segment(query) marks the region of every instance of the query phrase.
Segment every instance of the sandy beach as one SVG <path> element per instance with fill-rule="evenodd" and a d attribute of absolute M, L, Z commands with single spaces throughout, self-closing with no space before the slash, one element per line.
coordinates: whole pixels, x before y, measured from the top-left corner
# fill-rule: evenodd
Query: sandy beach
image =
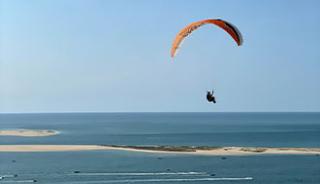
<path fill-rule="evenodd" d="M 320 148 L 274 148 L 252 147 L 225 147 L 201 149 L 184 150 L 176 151 L 161 150 L 156 147 L 142 147 L 140 148 L 136 146 L 135 147 L 125 146 L 114 146 L 92 145 L 0 145 L 0 152 L 42 152 L 75 151 L 80 151 L 103 150 L 109 150 L 130 151 L 152 153 L 180 154 L 205 155 L 213 155 L 211 156 L 220 155 L 260 155 L 267 154 L 282 155 L 291 154 L 295 155 L 304 154 L 320 154 Z"/>
<path fill-rule="evenodd" d="M 51 136 L 59 134 L 59 132 L 54 130 L 40 130 L 22 129 L 14 129 L 10 130 L 0 130 L 0 136 L 13 136 L 30 137 L 36 137 Z"/>
<path fill-rule="evenodd" d="M 108 148 L 102 146 L 94 145 L 0 145 L 0 152 L 45 152 L 64 151 L 81 151 L 100 150 L 108 150 Z"/>

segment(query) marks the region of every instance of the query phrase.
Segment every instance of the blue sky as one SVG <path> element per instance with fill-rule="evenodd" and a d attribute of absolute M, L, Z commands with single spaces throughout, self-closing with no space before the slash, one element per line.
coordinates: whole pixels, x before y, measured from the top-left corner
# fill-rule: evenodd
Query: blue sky
<path fill-rule="evenodd" d="M 0 45 L 0 112 L 139 112 L 160 111 L 171 112 L 182 111 L 203 112 L 266 111 L 320 111 L 320 54 L 318 45 L 320 41 L 320 2 L 315 0 L 301 1 L 272 0 L 264 1 L 247 0 L 195 1 L 162 0 L 148 1 L 137 0 L 133 1 L 116 0 L 112 1 L 66 0 L 26 1 L 0 0 Z M 244 45 L 238 48 L 231 38 L 219 28 L 208 25 L 201 28 L 188 37 L 173 62 L 170 56 L 170 48 L 174 37 L 180 29 L 189 23 L 206 18 L 219 18 L 227 20 L 237 26 L 244 36 Z M 213 88 L 216 92 L 217 104 L 208 104 L 205 99 L 206 91 Z"/>

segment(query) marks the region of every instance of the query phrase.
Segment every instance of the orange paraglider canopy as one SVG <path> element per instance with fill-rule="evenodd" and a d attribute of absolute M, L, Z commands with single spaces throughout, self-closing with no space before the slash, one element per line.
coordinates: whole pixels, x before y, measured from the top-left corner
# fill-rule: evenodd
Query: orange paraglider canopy
<path fill-rule="evenodd" d="M 242 36 L 238 29 L 235 26 L 231 24 L 226 21 L 219 19 L 205 19 L 207 20 L 203 20 L 192 23 L 187 26 L 180 31 L 175 38 L 171 49 L 171 57 L 174 57 L 179 46 L 183 40 L 183 39 L 189 35 L 195 30 L 200 27 L 206 24 L 213 24 L 223 29 L 224 30 L 234 39 L 238 46 L 240 46 L 243 42 Z"/>

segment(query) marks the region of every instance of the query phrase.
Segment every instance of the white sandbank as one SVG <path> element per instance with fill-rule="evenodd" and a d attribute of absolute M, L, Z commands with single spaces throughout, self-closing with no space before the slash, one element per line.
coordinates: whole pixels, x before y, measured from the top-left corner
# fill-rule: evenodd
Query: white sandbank
<path fill-rule="evenodd" d="M 0 145 L 0 152 L 42 152 L 75 151 L 80 151 L 103 150 L 109 150 L 130 151 L 152 153 L 180 154 L 203 155 L 213 156 L 224 155 L 259 155 L 267 154 L 280 155 L 288 155 L 286 154 L 295 155 L 304 155 L 311 154 L 320 155 L 320 148 L 275 148 L 253 147 L 224 147 L 209 149 L 203 150 L 205 149 L 196 149 L 192 151 L 170 151 L 154 150 L 153 151 L 154 147 L 146 148 L 147 147 L 140 148 L 134 147 L 136 148 L 130 148 L 130 146 L 112 146 L 90 145 Z"/>
<path fill-rule="evenodd" d="M 96 145 L 0 145 L 0 152 L 41 152 L 66 151 L 81 151 L 100 150 L 108 150 L 105 147 Z"/>
<path fill-rule="evenodd" d="M 13 136 L 30 137 L 38 137 L 47 136 L 51 136 L 59 134 L 59 132 L 54 130 L 40 130 L 22 129 L 13 129 L 11 130 L 0 130 L 0 136 Z"/>

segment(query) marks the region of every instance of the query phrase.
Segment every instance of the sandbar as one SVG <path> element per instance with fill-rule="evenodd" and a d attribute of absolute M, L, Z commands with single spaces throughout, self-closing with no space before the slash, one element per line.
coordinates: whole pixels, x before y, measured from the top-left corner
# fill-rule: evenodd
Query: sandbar
<path fill-rule="evenodd" d="M 267 154 L 278 155 L 316 155 L 320 156 L 320 148 L 281 148 L 259 147 L 203 147 L 181 146 L 129 146 L 107 145 L 0 145 L 0 152 L 39 152 L 78 151 L 108 150 L 129 151 L 141 152 L 150 153 L 181 154 L 221 156 L 226 155 L 234 156 L 241 155 L 263 155 Z"/>
<path fill-rule="evenodd" d="M 30 137 L 36 137 L 51 136 L 59 134 L 59 132 L 54 130 L 42 130 L 24 129 L 14 129 L 10 130 L 0 130 L 0 136 L 13 136 Z"/>

